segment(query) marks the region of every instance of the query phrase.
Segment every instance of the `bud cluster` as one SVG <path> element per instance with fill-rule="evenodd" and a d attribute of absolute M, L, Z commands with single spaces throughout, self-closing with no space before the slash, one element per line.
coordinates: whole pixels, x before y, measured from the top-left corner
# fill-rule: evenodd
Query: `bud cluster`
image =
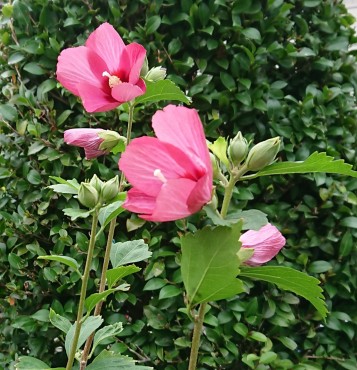
<path fill-rule="evenodd" d="M 78 195 L 78 199 L 81 204 L 87 207 L 92 209 L 99 205 L 106 203 L 110 203 L 114 199 L 118 193 L 119 189 L 119 180 L 117 176 L 106 182 L 101 181 L 95 174 L 89 182 L 82 182 L 79 188 Z"/>

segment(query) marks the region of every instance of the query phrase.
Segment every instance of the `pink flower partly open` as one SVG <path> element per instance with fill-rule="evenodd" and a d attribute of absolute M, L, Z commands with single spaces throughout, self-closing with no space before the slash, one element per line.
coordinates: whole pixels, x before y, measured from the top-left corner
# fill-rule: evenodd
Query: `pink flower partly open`
<path fill-rule="evenodd" d="M 239 240 L 240 240 L 242 244 L 242 248 L 250 248 L 254 249 L 254 253 L 252 257 L 248 259 L 245 263 L 252 266 L 255 266 L 263 264 L 269 261 L 278 254 L 280 250 L 285 244 L 286 240 L 277 228 L 269 223 L 257 231 L 253 230 L 249 230 L 241 235 Z"/>
<path fill-rule="evenodd" d="M 125 45 L 120 36 L 110 24 L 104 23 L 95 30 L 89 37 L 84 46 L 69 48 L 62 51 L 58 58 L 57 71 L 57 79 L 63 86 L 77 96 L 81 98 L 85 109 L 89 112 L 101 112 L 110 110 L 145 93 L 146 89 L 145 83 L 140 77 L 140 73 L 146 54 L 144 47 L 136 43 Z"/>
<path fill-rule="evenodd" d="M 128 145 L 119 162 L 119 167 L 133 187 L 129 191 L 124 207 L 130 211 L 140 214 L 140 217 L 147 220 L 160 222 L 180 219 L 188 216 L 200 210 L 202 206 L 211 200 L 212 192 L 212 168 L 202 124 L 196 110 L 170 105 L 155 113 L 152 120 L 155 133 L 157 137 L 143 137 L 135 139 Z"/>
<path fill-rule="evenodd" d="M 92 159 L 97 157 L 101 155 L 107 154 L 107 152 L 99 149 L 100 146 L 104 139 L 100 138 L 98 134 L 104 131 L 103 129 L 80 128 L 76 129 L 69 129 L 64 132 L 64 140 L 67 144 L 84 148 L 85 154 L 86 159 Z"/>

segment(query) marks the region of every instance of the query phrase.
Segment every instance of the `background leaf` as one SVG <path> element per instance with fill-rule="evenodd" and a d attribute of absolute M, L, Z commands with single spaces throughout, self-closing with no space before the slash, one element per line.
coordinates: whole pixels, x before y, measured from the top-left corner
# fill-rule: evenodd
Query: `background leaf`
<path fill-rule="evenodd" d="M 110 255 L 110 260 L 114 268 L 127 264 L 141 261 L 150 257 L 153 253 L 148 250 L 148 245 L 144 242 L 141 238 L 140 240 L 132 240 L 132 241 L 113 243 Z"/>

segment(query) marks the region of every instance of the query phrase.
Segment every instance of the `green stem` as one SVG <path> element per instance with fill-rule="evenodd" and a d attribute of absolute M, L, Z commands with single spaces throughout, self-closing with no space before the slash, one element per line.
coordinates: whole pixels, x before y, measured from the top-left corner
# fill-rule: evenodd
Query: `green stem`
<path fill-rule="evenodd" d="M 82 277 L 82 284 L 78 309 L 74 335 L 70 352 L 67 363 L 66 370 L 71 370 L 72 368 L 75 355 L 77 348 L 83 316 L 86 294 L 89 277 L 90 270 L 92 262 L 95 243 L 95 238 L 98 220 L 98 213 L 96 209 L 93 214 L 91 230 L 89 245 L 84 273 Z"/>
<path fill-rule="evenodd" d="M 188 370 L 196 370 L 197 360 L 198 356 L 198 352 L 200 345 L 200 339 L 202 331 L 204 317 L 205 315 L 205 311 L 207 304 L 207 302 L 205 302 L 200 305 L 199 311 L 197 316 L 196 314 L 195 317 L 194 328 L 192 340 L 190 357 Z"/>
<path fill-rule="evenodd" d="M 228 183 L 225 189 L 224 197 L 220 214 L 221 214 L 222 219 L 226 217 L 231 200 L 236 182 L 249 170 L 247 168 L 244 164 L 241 168 L 233 170 L 231 174 L 230 173 L 230 178 Z"/>
<path fill-rule="evenodd" d="M 116 225 L 117 218 L 115 217 L 110 223 L 107 240 L 104 259 L 103 260 L 101 278 L 98 292 L 101 293 L 105 290 L 106 284 L 106 276 L 108 269 L 112 244 L 113 239 Z M 95 332 L 93 332 L 86 341 L 84 349 L 82 355 L 80 365 L 80 370 L 85 370 L 92 343 L 94 338 Z M 129 112 L 127 132 L 127 144 L 129 144 L 131 139 L 131 135 L 133 122 L 134 110 L 134 103 L 129 102 Z M 103 303 L 103 301 L 101 301 L 95 306 L 94 316 L 100 315 Z M 119 184 L 119 193 L 123 190 L 125 179 L 124 173 L 122 171 Z"/>

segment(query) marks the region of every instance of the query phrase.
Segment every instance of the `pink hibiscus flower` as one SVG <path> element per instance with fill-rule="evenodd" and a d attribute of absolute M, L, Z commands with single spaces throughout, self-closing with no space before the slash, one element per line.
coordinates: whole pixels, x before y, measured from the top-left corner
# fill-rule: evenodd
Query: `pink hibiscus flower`
<path fill-rule="evenodd" d="M 196 110 L 170 105 L 155 113 L 152 120 L 155 133 L 157 137 L 142 137 L 133 140 L 122 155 L 119 163 L 119 167 L 133 187 L 129 191 L 124 207 L 130 211 L 140 214 L 140 217 L 147 220 L 160 222 L 180 219 L 188 216 L 200 210 L 202 206 L 211 200 L 213 183 L 212 176 L 212 167 L 202 124 Z"/>
<path fill-rule="evenodd" d="M 64 140 L 67 144 L 84 148 L 85 154 L 86 159 L 92 159 L 102 155 L 107 154 L 107 151 L 102 150 L 98 149 L 104 140 L 103 138 L 99 137 L 99 133 L 106 130 L 101 129 L 81 128 L 76 129 L 69 129 L 64 132 Z"/>
<path fill-rule="evenodd" d="M 250 230 L 242 234 L 239 239 L 242 244 L 242 248 L 250 248 L 254 249 L 254 253 L 252 257 L 248 259 L 245 263 L 249 265 L 254 266 L 260 265 L 269 261 L 278 254 L 280 250 L 285 244 L 286 240 L 277 228 L 269 223 L 257 231 L 253 230 Z"/>
<path fill-rule="evenodd" d="M 136 43 L 125 45 L 120 36 L 110 24 L 104 23 L 91 33 L 84 46 L 64 49 L 59 56 L 57 67 L 57 79 L 63 86 L 77 96 L 81 98 L 85 109 L 89 112 L 102 112 L 110 110 L 145 93 L 146 89 L 145 83 L 140 77 L 140 73 L 146 54 L 144 47 Z"/>

